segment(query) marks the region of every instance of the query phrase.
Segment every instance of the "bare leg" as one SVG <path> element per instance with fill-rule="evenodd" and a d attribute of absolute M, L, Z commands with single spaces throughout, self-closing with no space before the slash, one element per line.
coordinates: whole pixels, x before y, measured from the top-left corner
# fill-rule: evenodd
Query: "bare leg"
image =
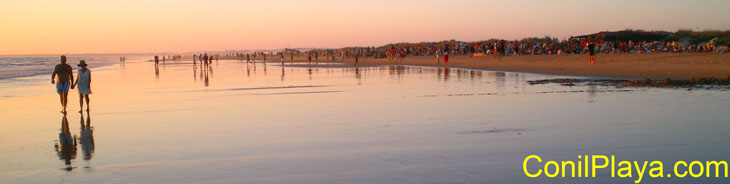
<path fill-rule="evenodd" d="M 63 111 L 61 111 L 65 114 L 67 112 L 66 108 L 67 110 L 66 106 L 67 108 L 68 93 L 62 93 L 62 101 Z"/>
<path fill-rule="evenodd" d="M 84 95 L 86 100 L 87 105 L 87 109 L 86 109 L 88 113 L 90 106 L 89 99 L 89 95 L 87 94 Z"/>
<path fill-rule="evenodd" d="M 82 113 L 83 107 L 83 103 L 84 105 L 83 100 L 83 96 L 84 96 L 83 94 L 79 94 L 79 96 L 80 110 L 77 112 Z"/>
<path fill-rule="evenodd" d="M 64 102 L 63 94 L 61 93 L 59 94 L 60 104 L 62 107 L 61 113 L 63 113 L 63 105 L 64 107 L 63 103 L 64 105 L 63 100 Z"/>

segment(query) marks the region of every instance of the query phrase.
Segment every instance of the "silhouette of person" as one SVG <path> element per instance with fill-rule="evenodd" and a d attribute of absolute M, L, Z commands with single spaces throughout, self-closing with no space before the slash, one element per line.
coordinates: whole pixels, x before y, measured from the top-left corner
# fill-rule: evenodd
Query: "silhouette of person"
<path fill-rule="evenodd" d="M 51 83 L 56 85 L 56 89 L 58 94 L 59 94 L 60 100 L 62 107 L 61 113 L 66 114 L 66 110 L 68 98 L 68 92 L 72 82 L 74 81 L 72 67 L 66 63 L 67 61 L 66 56 L 62 55 L 59 59 L 60 63 L 56 65 L 52 74 L 52 78 Z"/>
<path fill-rule="evenodd" d="M 76 146 L 77 146 L 76 138 L 72 136 L 69 129 L 68 120 L 65 114 L 61 121 L 61 131 L 59 134 L 59 139 L 55 146 L 55 149 L 60 160 L 64 160 L 66 166 L 65 170 L 70 171 L 75 167 L 71 167 L 71 161 L 76 158 L 77 150 Z"/>
<path fill-rule="evenodd" d="M 93 127 L 91 127 L 91 120 L 90 115 L 88 112 L 86 118 L 86 122 L 84 122 L 84 117 L 82 112 L 80 119 L 80 128 L 81 126 L 79 143 L 81 144 L 82 151 L 84 160 L 89 161 L 92 157 L 92 155 L 94 151 L 94 146 Z"/>

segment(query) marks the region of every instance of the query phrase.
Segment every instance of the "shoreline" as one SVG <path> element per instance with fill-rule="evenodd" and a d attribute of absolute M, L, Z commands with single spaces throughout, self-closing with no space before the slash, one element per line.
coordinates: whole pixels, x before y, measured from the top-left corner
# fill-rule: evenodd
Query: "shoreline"
<path fill-rule="evenodd" d="M 723 79 L 730 76 L 730 54 L 703 53 L 699 54 L 675 53 L 658 53 L 656 54 L 599 54 L 597 64 L 588 64 L 586 55 L 549 55 L 527 56 L 507 56 L 498 61 L 492 56 L 486 56 L 470 58 L 469 56 L 451 56 L 447 65 L 442 62 L 436 63 L 436 58 L 429 56 L 422 56 L 408 57 L 403 61 L 390 61 L 386 58 L 382 59 L 368 58 L 361 59 L 359 65 L 365 66 L 376 65 L 386 65 L 390 64 L 403 65 L 441 67 L 451 67 L 469 69 L 480 69 L 493 71 L 516 72 L 571 76 L 601 77 L 627 79 L 642 79 L 663 80 L 669 78 L 673 80 L 689 80 L 693 78 L 718 78 Z M 354 64 L 354 59 L 350 58 L 344 61 L 340 60 L 334 62 Z M 304 60 L 304 57 L 295 58 L 295 62 Z"/>
<path fill-rule="evenodd" d="M 615 79 L 638 80 L 648 79 L 659 81 L 668 79 L 675 80 L 687 80 L 703 78 L 727 79 L 730 75 L 730 54 L 702 53 L 654 53 L 650 54 L 598 54 L 597 64 L 588 64 L 586 54 L 566 55 L 547 55 L 507 56 L 503 57 L 501 62 L 492 56 L 479 56 L 471 58 L 463 55 L 450 56 L 448 64 L 444 64 L 442 59 L 438 64 L 433 56 L 407 56 L 404 61 L 390 61 L 386 58 L 361 58 L 358 66 L 372 66 L 393 65 L 439 67 L 484 70 L 504 72 L 515 72 L 539 74 Z M 330 61 L 324 57 L 320 57 L 319 64 L 309 64 L 304 54 L 294 57 L 293 62 L 287 56 L 285 66 L 302 67 L 355 67 L 354 58 L 347 58 L 342 61 L 340 57 L 335 61 Z M 177 60 L 170 60 L 166 63 L 186 63 L 193 62 L 189 57 Z M 267 63 L 280 63 L 278 56 L 269 56 Z M 12 77 L 6 79 L 22 77 L 32 77 L 46 73 Z M 221 61 L 239 60 L 238 58 L 221 58 Z M 104 63 L 102 67 L 113 65 L 112 63 Z"/>
<path fill-rule="evenodd" d="M 730 54 L 704 53 L 654 53 L 650 54 L 598 54 L 596 64 L 589 64 L 585 54 L 567 55 L 541 55 L 519 56 L 504 56 L 501 61 L 497 61 L 493 56 L 481 56 L 472 58 L 462 55 L 451 56 L 447 65 L 441 60 L 438 64 L 433 56 L 409 56 L 403 61 L 390 61 L 386 58 L 361 58 L 358 65 L 363 66 L 402 65 L 457 68 L 509 72 L 516 72 L 553 75 L 594 77 L 603 78 L 636 80 L 640 79 L 663 80 L 669 79 L 676 80 L 686 80 L 704 78 L 710 78 L 725 79 L 730 77 Z M 331 61 L 322 56 L 319 61 L 311 61 L 321 63 L 342 63 L 349 67 L 355 65 L 353 57 L 342 60 L 338 57 L 336 61 Z M 296 66 L 306 66 L 317 67 L 316 64 L 304 65 L 300 63 L 309 63 L 304 55 L 294 56 L 294 62 L 286 57 L 286 64 L 297 63 Z M 270 62 L 279 63 L 278 57 L 274 56 L 273 60 L 266 60 Z"/>

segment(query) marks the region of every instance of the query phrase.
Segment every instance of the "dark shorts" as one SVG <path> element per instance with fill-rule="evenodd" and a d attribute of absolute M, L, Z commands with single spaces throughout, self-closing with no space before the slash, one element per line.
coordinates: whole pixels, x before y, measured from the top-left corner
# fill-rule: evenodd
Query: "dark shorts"
<path fill-rule="evenodd" d="M 589 52 L 590 57 L 591 56 L 595 56 L 595 51 L 591 50 Z"/>
<path fill-rule="evenodd" d="M 70 85 L 70 81 L 65 81 L 67 82 L 57 82 L 56 85 L 57 93 L 60 94 L 64 93 L 68 93 Z"/>

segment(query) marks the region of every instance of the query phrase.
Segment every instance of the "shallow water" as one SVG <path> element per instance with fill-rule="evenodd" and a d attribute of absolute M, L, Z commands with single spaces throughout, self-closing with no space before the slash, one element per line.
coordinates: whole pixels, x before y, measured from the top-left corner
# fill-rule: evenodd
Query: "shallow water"
<path fill-rule="evenodd" d="M 50 75 L 53 71 L 54 66 L 59 63 L 59 56 L 0 56 L 0 82 L 14 81 L 12 79 L 38 75 L 42 74 L 46 74 Z M 68 64 L 72 66 L 75 69 L 80 60 L 85 60 L 91 68 L 106 66 L 119 63 L 119 56 L 113 55 L 69 55 L 67 59 Z M 134 55 L 133 58 L 137 58 Z"/>
<path fill-rule="evenodd" d="M 93 70 L 91 113 L 82 118 L 78 113 L 78 96 L 72 90 L 69 101 L 69 114 L 64 118 L 59 112 L 58 98 L 49 82 L 39 82 L 48 76 L 32 76 L 22 80 L 6 82 L 0 90 L 0 114 L 4 126 L 0 130 L 0 183 L 493 183 L 601 183 L 632 182 L 635 178 L 612 178 L 603 171 L 598 178 L 527 178 L 522 170 L 522 160 L 533 153 L 550 160 L 578 160 L 576 155 L 597 154 L 615 155 L 622 160 L 662 160 L 665 164 L 680 160 L 727 160 L 730 147 L 730 96 L 727 91 L 644 88 L 619 88 L 607 86 L 590 86 L 530 85 L 525 81 L 560 77 L 548 75 L 425 67 L 388 66 L 368 67 L 313 67 L 306 65 L 291 67 L 269 64 L 234 61 L 221 61 L 208 67 L 190 64 L 168 63 L 156 67 L 150 62 L 130 62 L 123 66 L 115 65 Z M 644 177 L 641 183 L 728 182 L 727 178 L 709 178 L 659 179 Z M 67 119 L 68 131 L 62 128 Z"/>

